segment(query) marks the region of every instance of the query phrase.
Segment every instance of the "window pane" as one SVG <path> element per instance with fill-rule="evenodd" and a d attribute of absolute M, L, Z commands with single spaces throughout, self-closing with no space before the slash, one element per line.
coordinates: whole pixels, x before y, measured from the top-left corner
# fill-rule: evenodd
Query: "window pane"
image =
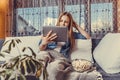
<path fill-rule="evenodd" d="M 47 4 L 47 0 L 46 3 L 44 0 L 44 6 L 43 3 L 41 7 L 41 5 L 36 6 L 38 7 L 32 5 L 30 2 L 30 4 L 33 6 L 26 7 L 25 3 L 24 6 L 25 7 L 21 7 L 16 9 L 17 15 L 16 19 L 17 21 L 16 26 L 17 24 L 17 34 L 15 34 L 19 36 L 22 35 L 35 35 L 39 34 L 37 35 L 41 34 L 42 26 L 49 25 L 55 25 L 56 23 L 59 12 L 58 12 L 59 10 L 57 4 L 56 5 L 54 1 L 54 3 L 50 3 L 54 5 Z M 35 5 L 37 5 L 36 3 Z"/>
<path fill-rule="evenodd" d="M 97 3 L 95 4 L 91 4 L 91 30 L 92 34 L 91 32 L 93 38 L 102 38 L 106 33 L 114 31 L 113 30 L 113 15 L 112 11 L 113 13 L 112 7 L 112 3 Z"/>
<path fill-rule="evenodd" d="M 78 24 L 83 28 L 85 28 L 85 20 L 84 9 L 84 5 L 66 5 L 65 7 L 65 11 L 67 11 L 71 13 L 74 19 L 77 23 Z"/>

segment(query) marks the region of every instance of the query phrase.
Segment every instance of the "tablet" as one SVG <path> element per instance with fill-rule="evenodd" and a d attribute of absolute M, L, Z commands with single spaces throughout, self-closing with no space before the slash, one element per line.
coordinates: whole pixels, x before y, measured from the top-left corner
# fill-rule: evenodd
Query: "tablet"
<path fill-rule="evenodd" d="M 52 30 L 54 34 L 55 32 L 57 34 L 57 38 L 54 40 L 57 42 L 64 42 L 68 41 L 68 34 L 67 36 L 68 32 L 67 34 L 68 30 L 67 27 L 57 26 L 43 26 L 43 36 L 46 36 L 49 31 Z"/>

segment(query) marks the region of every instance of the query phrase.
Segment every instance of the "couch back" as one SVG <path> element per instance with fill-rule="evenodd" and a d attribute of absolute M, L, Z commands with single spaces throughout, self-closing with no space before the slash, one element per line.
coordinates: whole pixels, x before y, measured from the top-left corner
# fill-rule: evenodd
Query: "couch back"
<path fill-rule="evenodd" d="M 92 39 L 92 51 L 93 51 L 100 41 L 102 39 Z M 4 42 L 4 39 L 0 39 L 0 50 L 1 50 L 3 42 Z"/>

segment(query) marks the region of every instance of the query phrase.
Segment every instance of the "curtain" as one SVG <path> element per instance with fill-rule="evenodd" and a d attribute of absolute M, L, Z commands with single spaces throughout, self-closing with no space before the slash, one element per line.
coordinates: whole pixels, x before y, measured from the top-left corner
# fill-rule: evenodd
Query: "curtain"
<path fill-rule="evenodd" d="M 17 5 L 16 12 L 16 21 L 17 19 L 16 25 L 17 29 L 16 29 L 17 31 L 16 36 L 31 35 L 40 35 L 42 30 L 42 27 L 46 25 L 55 25 L 57 20 L 57 18 L 59 14 L 59 8 L 58 10 L 59 4 L 58 6 L 59 0 L 18 0 L 16 2 L 20 4 Z"/>
<path fill-rule="evenodd" d="M 90 34 L 92 38 L 98 38 L 98 39 L 103 37 L 106 33 L 115 31 L 116 29 L 116 8 L 116 0 L 14 0 L 15 5 L 14 10 L 15 8 L 14 15 L 14 25 L 15 27 L 13 32 L 14 32 L 15 36 L 33 35 L 40 35 L 42 30 L 42 27 L 46 25 L 55 25 L 59 14 L 64 11 L 66 11 L 70 12 L 73 16 L 74 20 L 84 29 Z"/>

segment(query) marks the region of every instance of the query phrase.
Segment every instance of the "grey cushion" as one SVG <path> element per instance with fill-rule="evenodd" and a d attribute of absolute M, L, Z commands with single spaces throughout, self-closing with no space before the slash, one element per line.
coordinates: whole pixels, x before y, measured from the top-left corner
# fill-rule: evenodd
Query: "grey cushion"
<path fill-rule="evenodd" d="M 4 39 L 0 39 L 0 50 L 1 50 L 3 42 L 4 42 Z M 0 61 L 0 65 L 1 64 L 5 62 Z"/>
<path fill-rule="evenodd" d="M 1 50 L 3 42 L 4 42 L 4 39 L 0 39 L 0 50 Z"/>

